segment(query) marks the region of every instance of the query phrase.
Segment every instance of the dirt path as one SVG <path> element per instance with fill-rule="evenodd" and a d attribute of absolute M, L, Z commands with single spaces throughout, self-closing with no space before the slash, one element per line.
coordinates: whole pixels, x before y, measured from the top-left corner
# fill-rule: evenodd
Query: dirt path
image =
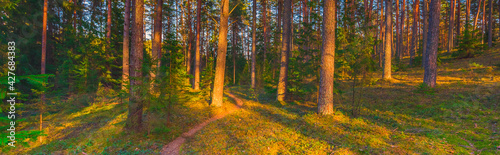
<path fill-rule="evenodd" d="M 229 114 L 230 114 L 239 109 L 240 109 L 243 104 L 241 100 L 230 93 L 226 93 L 226 95 L 230 97 L 236 101 L 236 108 L 231 108 L 230 110 L 223 113 L 218 114 L 200 124 L 199 124 L 192 128 L 188 131 L 184 133 L 173 141 L 163 147 L 161 151 L 161 155 L 178 155 L 180 152 L 180 147 L 186 140 L 186 138 L 192 137 L 194 134 L 210 123 L 224 117 Z"/>

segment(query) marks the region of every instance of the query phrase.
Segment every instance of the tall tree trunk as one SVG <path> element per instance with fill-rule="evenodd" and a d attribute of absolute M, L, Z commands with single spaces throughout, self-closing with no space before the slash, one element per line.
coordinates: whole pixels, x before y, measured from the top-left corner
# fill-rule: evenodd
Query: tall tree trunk
<path fill-rule="evenodd" d="M 111 14 L 111 0 L 107 0 L 107 21 L 106 36 L 108 44 L 110 43 L 111 35 L 111 17 L 112 19 Z"/>
<path fill-rule="evenodd" d="M 399 43 L 400 47 L 398 58 L 398 59 L 402 60 L 401 59 L 403 56 L 403 54 L 405 50 L 404 50 L 407 44 L 404 44 L 404 26 L 405 14 L 406 0 L 403 0 L 402 6 L 401 9 L 402 9 L 401 13 L 402 13 L 400 21 L 401 24 L 400 29 L 400 39 Z"/>
<path fill-rule="evenodd" d="M 219 31 L 218 43 L 217 54 L 217 58 L 215 78 L 214 85 L 212 101 L 211 105 L 214 106 L 218 107 L 222 106 L 223 96 L 224 77 L 225 69 L 226 58 L 227 46 L 228 21 L 229 13 L 229 0 L 222 0 L 222 6 L 219 26 L 220 24 Z"/>
<path fill-rule="evenodd" d="M 291 47 L 291 28 L 292 22 L 291 24 L 292 14 L 291 15 L 292 7 L 292 0 L 285 0 L 284 3 L 283 25 L 283 31 L 282 36 L 283 40 L 282 43 L 282 47 L 280 61 L 280 70 L 278 87 L 277 92 L 277 100 L 280 101 L 284 101 L 286 97 L 287 84 L 288 62 L 289 58 L 289 54 Z"/>
<path fill-rule="evenodd" d="M 450 54 L 453 48 L 453 29 L 454 23 L 455 7 L 455 0 L 450 0 L 450 7 L 449 18 L 449 22 L 448 39 L 448 47 L 447 52 Z"/>
<path fill-rule="evenodd" d="M 143 102 L 140 95 L 141 91 L 140 87 L 142 84 L 141 77 L 142 79 L 142 74 L 141 70 L 143 58 L 143 26 L 144 0 L 135 0 L 134 13 L 134 22 L 132 26 L 132 43 L 130 71 L 130 77 L 131 75 L 130 84 L 130 90 L 129 107 L 129 112 L 127 120 L 127 128 L 133 130 L 140 131 L 142 127 Z"/>
<path fill-rule="evenodd" d="M 47 16 L 48 4 L 48 0 L 44 0 L 43 14 L 42 37 L 42 44 L 41 63 L 41 74 L 46 74 L 46 62 L 47 36 Z M 43 127 L 43 110 L 44 112 L 43 106 L 40 109 L 40 113 L 39 115 L 40 119 L 39 130 L 42 131 Z M 45 93 L 42 93 L 41 98 L 41 105 L 45 105 Z M 42 142 L 42 138 L 40 135 L 40 142 Z"/>
<path fill-rule="evenodd" d="M 418 42 L 417 34 L 418 22 L 417 22 L 419 18 L 419 4 L 420 0 L 414 0 L 413 15 L 413 19 L 412 36 L 411 47 L 412 45 L 410 52 L 410 67 L 413 63 L 414 57 L 415 57 L 415 53 L 417 49 L 417 40 Z"/>
<path fill-rule="evenodd" d="M 482 21 L 482 28 L 481 39 L 481 43 L 484 44 L 484 35 L 486 31 L 486 25 L 485 21 L 486 22 L 485 18 L 486 10 L 485 11 L 486 7 L 486 0 L 483 0 L 483 6 Z"/>
<path fill-rule="evenodd" d="M 201 24 L 201 5 L 202 1 L 201 0 L 197 0 L 197 14 L 196 33 L 196 38 L 195 53 L 195 57 L 194 76 L 194 80 L 193 89 L 195 90 L 199 90 L 200 76 L 200 36 L 201 30 L 200 32 Z"/>
<path fill-rule="evenodd" d="M 162 26 L 162 10 L 163 0 L 156 0 L 155 14 L 154 21 L 154 28 L 152 44 L 152 59 L 153 63 L 152 68 L 150 73 L 151 77 L 150 77 L 152 81 L 155 79 L 157 74 L 159 74 L 160 70 L 159 69 L 161 65 L 161 54 Z"/>
<path fill-rule="evenodd" d="M 484 0 L 480 0 L 478 4 L 478 8 L 474 19 L 473 26 L 473 30 L 477 29 L 476 28 L 477 23 L 479 16 L 479 15 L 481 8 L 481 4 L 483 1 Z"/>
<path fill-rule="evenodd" d="M 456 20 L 456 33 L 457 39 L 456 37 L 456 42 L 459 42 L 460 31 L 461 27 L 460 28 L 461 23 L 459 22 L 461 22 L 460 17 L 461 19 L 461 4 L 460 0 L 456 0 L 457 4 L 457 12 L 455 16 Z"/>
<path fill-rule="evenodd" d="M 425 55 L 426 55 L 427 45 L 428 41 L 427 40 L 428 28 L 429 8 L 428 0 L 423 0 L 423 23 L 424 21 L 423 30 L 423 38 L 422 59 L 422 67 L 424 67 L 426 65 L 427 61 Z"/>
<path fill-rule="evenodd" d="M 336 22 L 336 0 L 324 0 L 323 27 L 322 45 L 320 74 L 320 78 L 318 104 L 318 114 L 322 114 L 324 115 L 333 113 L 333 105 L 334 83 L 334 67 L 335 45 L 335 29 L 334 29 Z"/>
<path fill-rule="evenodd" d="M 385 44 L 386 40 L 385 35 L 385 20 L 384 16 L 383 1 L 385 0 L 379 0 L 380 12 L 380 23 L 379 21 L 380 29 L 380 37 L 382 41 L 380 45 L 379 58 L 379 67 L 383 67 L 383 57 L 385 50 Z"/>
<path fill-rule="evenodd" d="M 488 47 L 491 48 L 492 46 L 492 35 L 493 19 L 492 15 L 493 9 L 493 5 L 492 1 L 494 0 L 489 0 L 489 13 L 488 28 Z"/>
<path fill-rule="evenodd" d="M 400 57 L 399 56 L 401 51 L 400 50 L 400 45 L 401 41 L 400 43 L 401 36 L 400 38 L 401 32 L 401 27 L 399 19 L 400 19 L 399 12 L 400 10 L 399 11 L 400 6 L 399 1 L 401 0 L 396 0 L 396 20 L 395 18 L 396 22 L 396 43 L 395 41 L 396 47 L 396 52 L 395 50 L 397 61 L 400 61 Z"/>
<path fill-rule="evenodd" d="M 129 82 L 129 37 L 130 27 L 129 29 L 130 21 L 130 0 L 126 0 L 125 3 L 125 9 L 124 26 L 123 45 L 123 49 L 122 68 L 122 90 L 126 90 L 126 86 Z"/>
<path fill-rule="evenodd" d="M 384 62 L 383 79 L 391 79 L 391 58 L 392 54 L 391 50 L 392 46 L 392 41 L 391 34 L 393 30 L 392 29 L 392 0 L 386 0 L 386 11 L 385 18 L 386 20 L 385 25 L 386 29 L 385 36 L 386 43 L 385 44 L 385 55 Z"/>
<path fill-rule="evenodd" d="M 265 75 L 265 69 L 267 62 L 266 64 L 267 47 L 267 41 L 268 37 L 267 32 L 267 2 L 266 0 L 262 0 L 263 5 L 262 3 L 263 10 L 262 14 L 263 18 L 263 26 L 264 44 L 263 52 L 264 57 L 262 67 L 263 65 L 263 71 L 262 75 Z"/>
<path fill-rule="evenodd" d="M 429 11 L 430 12 L 429 17 L 429 22 L 428 41 L 427 51 L 425 57 L 427 57 L 428 62 L 427 63 L 424 68 L 424 83 L 428 85 L 430 87 L 435 87 L 436 83 L 437 71 L 437 55 L 439 36 L 440 10 L 440 0 L 431 0 Z"/>
<path fill-rule="evenodd" d="M 187 49 L 186 53 L 187 57 L 187 72 L 189 75 L 193 75 L 192 72 L 193 72 L 192 67 L 192 29 L 191 22 L 192 24 L 191 13 L 192 15 L 191 8 L 191 0 L 187 0 L 187 20 L 186 18 L 187 25 L 186 25 L 188 29 Z M 191 82 L 191 78 L 189 81 Z"/>
<path fill-rule="evenodd" d="M 255 71 L 256 63 L 256 11 L 257 7 L 256 2 L 258 0 L 253 0 L 253 10 L 252 14 L 253 16 L 252 21 L 253 19 L 252 28 L 252 53 L 251 57 L 252 61 L 251 70 L 251 86 L 254 90 L 256 86 L 256 74 L 255 76 L 256 69 Z"/>

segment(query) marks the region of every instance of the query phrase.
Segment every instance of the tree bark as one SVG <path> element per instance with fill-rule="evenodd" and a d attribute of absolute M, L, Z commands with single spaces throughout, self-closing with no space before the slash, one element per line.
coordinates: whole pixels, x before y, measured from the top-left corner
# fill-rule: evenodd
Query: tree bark
<path fill-rule="evenodd" d="M 401 41 L 400 43 L 401 37 L 400 38 L 401 33 L 401 29 L 400 26 L 401 28 L 400 21 L 400 14 L 399 13 L 400 9 L 399 11 L 400 6 L 399 1 L 401 0 L 396 0 L 396 20 L 395 18 L 396 22 L 396 40 L 395 45 L 396 43 L 396 49 L 395 54 L 396 52 L 396 57 L 397 61 L 400 61 L 400 57 L 399 57 L 401 50 L 400 52 Z"/>
<path fill-rule="evenodd" d="M 493 10 L 493 5 L 492 1 L 494 0 L 489 0 L 489 13 L 488 28 L 488 47 L 491 48 L 492 46 L 492 36 L 493 20 L 492 14 Z"/>
<path fill-rule="evenodd" d="M 200 36 L 201 30 L 200 32 L 201 24 L 201 5 L 202 1 L 201 0 L 197 0 L 197 14 L 196 33 L 196 40 L 195 53 L 195 57 L 194 76 L 194 80 L 193 89 L 195 90 L 199 90 L 200 76 Z"/>
<path fill-rule="evenodd" d="M 484 0 L 480 0 L 478 4 L 478 7 L 475 18 L 474 17 L 473 30 L 477 29 L 476 28 L 477 22 L 479 17 L 479 13 L 481 9 L 481 4 L 483 1 Z"/>
<path fill-rule="evenodd" d="M 400 20 L 401 25 L 400 28 L 400 38 L 399 45 L 400 49 L 398 55 L 398 59 L 401 60 L 403 56 L 404 50 L 406 48 L 404 48 L 406 44 L 404 44 L 404 26 L 405 14 L 406 0 L 403 0 L 403 3 L 400 5 L 402 5 L 401 10 L 402 8 L 401 15 L 402 13 Z"/>
<path fill-rule="evenodd" d="M 263 18 L 263 32 L 264 38 L 263 57 L 263 62 L 262 67 L 263 65 L 263 71 L 262 75 L 266 74 L 265 73 L 265 69 L 267 62 L 266 64 L 267 48 L 268 37 L 267 32 L 267 2 L 266 0 L 262 0 L 263 5 L 262 3 L 263 10 L 262 14 Z"/>
<path fill-rule="evenodd" d="M 455 7 L 455 0 L 450 0 L 450 7 L 449 18 L 449 22 L 448 39 L 448 45 L 447 52 L 450 54 L 453 48 L 453 29 L 454 23 Z"/>
<path fill-rule="evenodd" d="M 391 67 L 392 45 L 392 41 L 391 34 L 393 30 L 392 29 L 392 0 L 386 0 L 386 11 L 385 18 L 386 20 L 385 25 L 386 29 L 385 36 L 385 55 L 384 62 L 383 79 L 391 79 Z"/>
<path fill-rule="evenodd" d="M 191 0 L 187 0 L 187 20 L 186 18 L 187 25 L 186 25 L 188 29 L 187 47 L 186 56 L 187 54 L 187 72 L 189 75 L 193 75 L 192 72 L 193 72 L 192 67 L 192 29 L 191 22 L 192 24 L 191 13 Z M 189 80 L 191 82 L 192 82 L 190 78 Z"/>
<path fill-rule="evenodd" d="M 255 73 L 256 61 L 256 24 L 256 11 L 257 7 L 256 6 L 256 1 L 258 0 L 253 0 L 253 10 L 252 14 L 253 16 L 252 21 L 253 19 L 252 26 L 252 52 L 251 56 L 252 61 L 251 68 L 251 88 L 255 89 L 256 85 L 256 77 Z"/>
<path fill-rule="evenodd" d="M 129 112 L 127 120 L 127 128 L 132 130 L 139 131 L 142 129 L 142 120 L 143 106 L 143 102 L 140 95 L 142 90 L 140 89 L 142 74 L 141 70 L 143 58 L 143 26 L 144 0 L 135 0 L 134 13 L 134 23 L 132 26 L 132 43 L 130 71 L 130 76 L 132 77 L 130 81 L 130 90 L 129 107 Z"/>
<path fill-rule="evenodd" d="M 125 10 L 124 25 L 123 44 L 123 48 L 122 67 L 122 90 L 126 90 L 126 86 L 129 82 L 129 58 L 129 37 L 130 27 L 129 29 L 130 21 L 130 0 L 126 0 L 125 3 Z"/>
<path fill-rule="evenodd" d="M 457 36 L 456 40 L 458 40 L 455 42 L 459 42 L 460 31 L 461 27 L 460 28 L 461 22 L 460 24 L 461 20 L 460 22 L 461 15 L 460 17 L 461 11 L 461 4 L 460 0 L 456 0 L 457 4 L 457 12 L 455 16 L 456 18 L 456 36 Z"/>
<path fill-rule="evenodd" d="M 431 0 L 429 8 L 429 22 L 428 41 L 427 51 L 425 56 L 428 61 L 424 68 L 424 83 L 428 85 L 430 87 L 434 88 L 436 84 L 437 72 L 437 54 L 439 38 L 439 34 L 440 12 L 440 0 Z"/>
<path fill-rule="evenodd" d="M 151 77 L 150 77 L 152 81 L 155 79 L 157 74 L 159 74 L 159 69 L 161 65 L 161 54 L 162 26 L 162 10 L 163 0 L 156 0 L 155 14 L 154 21 L 154 28 L 152 44 L 152 61 L 153 63 L 152 68 L 150 73 Z"/>
<path fill-rule="evenodd" d="M 417 40 L 418 42 L 417 34 L 418 22 L 417 22 L 419 18 L 419 4 L 420 0 L 414 0 L 413 15 L 413 19 L 412 36 L 412 40 L 411 47 L 412 45 L 410 52 L 410 67 L 413 63 L 414 57 L 415 57 L 415 53 L 417 49 Z"/>
<path fill-rule="evenodd" d="M 284 101 L 286 97 L 287 84 L 288 62 L 289 58 L 289 54 L 291 47 L 291 23 L 292 13 L 291 15 L 292 7 L 292 0 L 285 0 L 284 3 L 283 25 L 282 42 L 282 47 L 280 61 L 280 70 L 278 87 L 277 94 L 277 100 L 280 101 Z"/>
<path fill-rule="evenodd" d="M 214 85 L 212 101 L 211 105 L 214 106 L 218 107 L 222 106 L 223 98 L 223 94 L 224 78 L 226 58 L 227 46 L 228 21 L 229 13 L 229 0 L 222 0 L 222 6 L 220 18 L 219 29 L 218 45 L 217 52 L 217 58 L 215 78 Z"/>
<path fill-rule="evenodd" d="M 334 67 L 335 45 L 335 29 L 334 29 L 336 22 L 336 4 L 335 0 L 324 0 L 323 27 L 322 45 L 320 75 L 320 81 L 318 103 L 318 114 L 322 114 L 325 115 L 329 114 L 333 114 L 333 105 L 334 83 Z"/>
<path fill-rule="evenodd" d="M 424 67 L 426 65 L 427 61 L 425 57 L 427 48 L 427 42 L 428 26 L 428 22 L 429 14 L 428 16 L 429 8 L 428 0 L 423 0 L 423 20 L 424 24 L 423 33 L 423 42 L 422 55 L 422 67 Z"/>
<path fill-rule="evenodd" d="M 41 74 L 46 74 L 46 61 L 47 37 L 47 16 L 48 4 L 48 0 L 44 0 L 43 14 L 42 37 L 42 44 L 41 63 Z M 40 113 L 39 115 L 40 119 L 39 130 L 42 131 L 43 127 L 43 108 L 40 108 Z M 41 105 L 44 105 L 45 103 L 45 95 L 43 92 L 41 95 Z M 42 138 L 40 135 L 40 142 L 42 142 Z"/>

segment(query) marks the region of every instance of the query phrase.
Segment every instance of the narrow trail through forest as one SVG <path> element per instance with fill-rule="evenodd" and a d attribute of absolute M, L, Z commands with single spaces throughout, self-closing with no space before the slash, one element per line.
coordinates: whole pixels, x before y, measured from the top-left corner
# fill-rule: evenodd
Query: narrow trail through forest
<path fill-rule="evenodd" d="M 222 118 L 229 114 L 230 114 L 240 109 L 243 104 L 243 103 L 240 98 L 238 98 L 229 92 L 225 94 L 231 98 L 235 100 L 236 104 L 235 103 L 236 107 L 232 108 L 228 111 L 218 114 L 207 120 L 202 123 L 199 124 L 192 128 L 188 131 L 184 133 L 173 141 L 163 147 L 161 151 L 161 155 L 177 155 L 180 153 L 180 149 L 181 145 L 185 142 L 187 137 L 188 138 L 194 136 L 194 134 L 202 129 L 207 125 L 212 122 Z"/>

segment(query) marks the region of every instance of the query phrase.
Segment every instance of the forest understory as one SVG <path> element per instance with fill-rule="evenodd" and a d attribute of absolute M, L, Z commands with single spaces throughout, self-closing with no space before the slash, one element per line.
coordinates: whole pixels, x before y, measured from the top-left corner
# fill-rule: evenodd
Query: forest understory
<path fill-rule="evenodd" d="M 420 67 L 400 68 L 393 73 L 393 80 L 388 81 L 380 80 L 381 74 L 379 70 L 362 84 L 352 89 L 353 79 L 336 79 L 336 89 L 347 91 L 335 94 L 334 115 L 321 116 L 316 113 L 316 101 L 296 100 L 275 101 L 275 93 L 276 86 L 270 85 L 253 90 L 248 85 L 236 86 L 227 86 L 225 90 L 242 99 L 243 105 L 241 109 L 209 124 L 187 140 L 181 147 L 181 154 L 260 154 L 264 152 L 271 154 L 462 154 L 500 154 L 500 148 L 500 58 L 500 51 L 498 47 L 485 51 L 480 57 L 464 59 L 452 59 L 448 54 L 443 54 L 438 70 L 437 88 L 429 88 L 421 83 L 423 71 Z M 234 101 L 225 95 L 222 107 L 209 106 L 206 94 L 186 89 L 178 93 L 179 99 L 172 107 L 171 114 L 146 110 L 143 132 L 131 132 L 124 129 L 127 111 L 126 99 L 120 98 L 118 92 L 102 87 L 94 94 L 72 95 L 54 102 L 58 109 L 45 116 L 44 123 L 45 134 L 43 144 L 38 141 L 30 142 L 28 147 L 11 150 L 21 154 L 159 154 L 163 146 L 167 144 L 196 125 L 220 113 L 234 108 Z M 18 128 L 27 129 L 37 128 L 37 116 L 31 116 Z"/>

